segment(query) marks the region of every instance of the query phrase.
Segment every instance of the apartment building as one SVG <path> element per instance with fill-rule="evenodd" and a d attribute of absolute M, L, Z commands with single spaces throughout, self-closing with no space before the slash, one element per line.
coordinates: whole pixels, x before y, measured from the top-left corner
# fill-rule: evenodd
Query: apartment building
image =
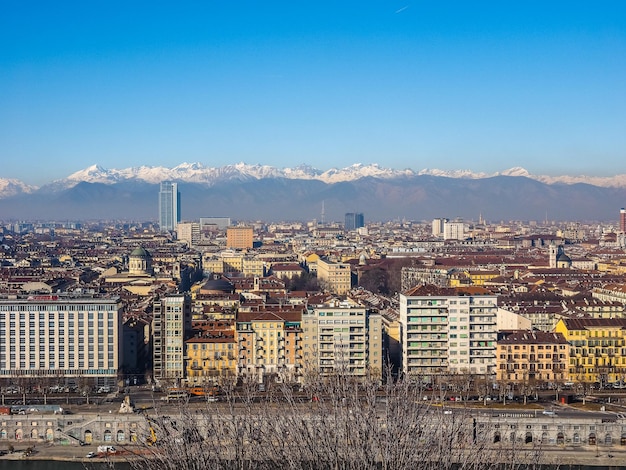
<path fill-rule="evenodd" d="M 225 321 L 211 321 L 197 322 L 193 326 L 193 336 L 185 342 L 186 354 L 186 378 L 188 385 L 220 384 L 227 380 L 234 380 L 237 375 L 238 355 L 234 321 L 223 320 Z"/>
<path fill-rule="evenodd" d="M 114 385 L 117 379 L 118 370 L 122 362 L 122 342 L 121 338 L 122 306 L 120 298 L 116 296 L 78 295 L 38 295 L 20 296 L 14 295 L 0 297 L 0 377 L 13 380 L 20 378 L 55 377 L 74 384 L 97 385 Z"/>
<path fill-rule="evenodd" d="M 475 287 L 453 289 L 430 286 L 418 286 L 400 295 L 400 317 L 402 344 L 403 368 L 404 374 L 420 376 L 427 382 L 438 374 L 468 372 L 474 374 L 490 374 L 495 372 L 497 331 L 496 327 L 497 297 L 483 288 Z"/>
<path fill-rule="evenodd" d="M 335 263 L 321 257 L 317 262 L 317 276 L 321 286 L 334 294 L 345 295 L 351 288 L 351 266 L 347 263 Z"/>
<path fill-rule="evenodd" d="M 497 345 L 497 357 L 496 380 L 514 383 L 561 383 L 568 380 L 569 352 L 569 346 L 567 341 L 561 333 L 554 333 L 532 330 L 518 330 L 514 331 L 505 331 L 500 333 Z"/>
<path fill-rule="evenodd" d="M 358 377 L 370 376 L 380 380 L 383 370 L 383 328 L 381 316 L 364 307 L 350 302 L 334 300 L 322 305 L 308 308 L 304 313 L 302 322 L 304 354 L 304 368 L 326 376 L 336 373 Z"/>
<path fill-rule="evenodd" d="M 199 223 L 193 222 L 185 222 L 183 223 L 178 223 L 176 226 L 176 233 L 178 239 L 186 242 L 189 247 L 195 246 L 200 242 L 201 236 L 201 227 Z"/>
<path fill-rule="evenodd" d="M 253 378 L 260 383 L 270 380 L 295 383 L 299 381 L 302 371 L 302 353 L 301 334 L 302 308 L 296 307 L 282 307 L 277 309 L 269 309 L 261 308 L 257 311 L 239 312 L 237 316 L 236 337 L 239 351 L 238 362 L 238 375 Z"/>
<path fill-rule="evenodd" d="M 228 250 L 218 255 L 208 254 L 203 255 L 203 269 L 205 273 L 213 273 L 218 274 L 231 273 L 240 273 L 246 276 L 264 276 L 265 270 L 265 262 L 257 256 L 248 256 L 244 254 Z"/>
<path fill-rule="evenodd" d="M 569 377 L 571 381 L 606 384 L 623 380 L 626 375 L 626 319 L 620 318 L 578 318 L 574 319 L 562 319 L 557 322 L 554 331 L 562 334 L 570 344 L 569 363 Z"/>
<path fill-rule="evenodd" d="M 443 228 L 443 240 L 465 240 L 466 236 L 465 224 L 462 222 L 453 222 L 445 221 Z"/>
<path fill-rule="evenodd" d="M 248 249 L 253 247 L 253 228 L 245 226 L 233 226 L 227 228 L 227 247 L 235 249 Z"/>
<path fill-rule="evenodd" d="M 185 294 L 165 295 L 153 302 L 153 376 L 156 381 L 181 381 L 185 376 L 186 367 L 184 358 L 185 354 L 185 340 L 189 337 L 191 330 L 191 298 Z"/>

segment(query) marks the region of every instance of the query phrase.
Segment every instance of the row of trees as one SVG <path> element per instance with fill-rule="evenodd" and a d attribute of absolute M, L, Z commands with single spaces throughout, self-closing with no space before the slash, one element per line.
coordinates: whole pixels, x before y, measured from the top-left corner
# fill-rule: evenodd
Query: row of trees
<path fill-rule="evenodd" d="M 205 408 L 192 410 L 183 405 L 176 416 L 158 413 L 147 417 L 146 445 L 128 448 L 134 454 L 129 460 L 131 468 L 139 470 L 236 469 L 355 469 L 401 470 L 406 469 L 500 469 L 533 468 L 545 462 L 541 450 L 534 444 L 518 445 L 514 442 L 493 444 L 493 433 L 486 428 L 478 432 L 470 416 L 459 409 L 452 414 L 423 402 L 423 389 L 408 381 L 390 381 L 382 386 L 374 381 L 355 381 L 345 376 L 338 375 L 309 380 L 306 390 L 311 400 L 299 399 L 293 388 L 282 384 L 274 384 L 271 393 L 259 394 L 257 384 L 248 382 L 242 387 L 224 387 L 221 402 L 208 404 Z"/>

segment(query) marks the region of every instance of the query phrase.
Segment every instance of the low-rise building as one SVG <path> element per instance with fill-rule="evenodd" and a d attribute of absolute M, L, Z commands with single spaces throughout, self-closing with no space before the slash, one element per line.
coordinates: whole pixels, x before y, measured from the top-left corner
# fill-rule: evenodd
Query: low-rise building
<path fill-rule="evenodd" d="M 560 319 L 555 328 L 555 332 L 561 333 L 571 345 L 570 353 L 569 372 L 570 380 L 578 382 L 600 383 L 602 385 L 623 380 L 626 376 L 626 319 L 618 318 L 611 319 L 603 318 L 578 318 L 574 319 Z"/>
<path fill-rule="evenodd" d="M 186 354 L 186 383 L 191 386 L 195 385 L 222 384 L 226 381 L 234 381 L 237 375 L 238 353 L 235 335 L 235 321 L 204 321 L 193 323 L 193 336 L 185 342 Z"/>
<path fill-rule="evenodd" d="M 331 292 L 336 294 L 343 295 L 347 293 L 351 288 L 351 268 L 350 264 L 344 263 L 335 263 L 321 257 L 317 262 L 317 276 L 321 286 Z"/>
<path fill-rule="evenodd" d="M 531 330 L 500 331 L 497 346 L 497 359 L 496 380 L 514 383 L 561 383 L 568 380 L 569 350 L 568 342 L 562 334 Z"/>

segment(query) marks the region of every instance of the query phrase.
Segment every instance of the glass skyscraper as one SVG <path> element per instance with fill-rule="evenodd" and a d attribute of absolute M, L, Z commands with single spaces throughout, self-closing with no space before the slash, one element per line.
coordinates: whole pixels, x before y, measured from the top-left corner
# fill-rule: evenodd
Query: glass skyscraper
<path fill-rule="evenodd" d="M 181 221 L 180 202 L 180 195 L 177 183 L 167 182 L 161 182 L 159 196 L 159 225 L 161 231 L 175 231 L 177 223 Z"/>
<path fill-rule="evenodd" d="M 344 227 L 345 231 L 350 231 L 355 230 L 359 228 L 364 227 L 364 217 L 363 213 L 345 213 L 345 222 Z"/>

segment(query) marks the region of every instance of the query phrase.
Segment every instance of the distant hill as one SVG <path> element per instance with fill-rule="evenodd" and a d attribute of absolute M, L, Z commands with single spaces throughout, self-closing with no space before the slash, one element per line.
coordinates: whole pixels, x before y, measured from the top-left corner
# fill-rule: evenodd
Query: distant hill
<path fill-rule="evenodd" d="M 549 220 L 617 220 L 620 207 L 626 206 L 626 187 L 602 187 L 589 184 L 546 183 L 526 176 L 454 177 L 415 173 L 407 170 L 395 173 L 375 167 L 357 178 L 347 178 L 345 170 L 339 181 L 326 181 L 308 167 L 301 167 L 299 178 L 292 169 L 288 178 L 283 170 L 271 171 L 271 167 L 265 167 L 265 177 L 238 171 L 220 171 L 221 175 L 210 180 L 198 177 L 199 169 L 192 170 L 201 181 L 168 178 L 179 182 L 183 219 L 190 220 L 208 216 L 227 216 L 237 220 L 320 220 L 323 202 L 327 221 L 342 221 L 345 212 L 363 212 L 367 221 L 382 221 L 405 218 L 409 220 L 428 220 L 435 217 L 462 218 L 475 221 L 481 213 L 486 220 Z M 156 220 L 158 216 L 158 183 L 163 175 L 156 175 L 151 183 L 136 175 L 128 177 L 105 175 L 98 168 L 90 167 L 92 178 L 84 174 L 25 192 L 14 192 L 0 200 L 0 219 L 25 219 L 67 220 L 114 219 Z M 96 172 L 102 173 L 94 178 Z"/>

